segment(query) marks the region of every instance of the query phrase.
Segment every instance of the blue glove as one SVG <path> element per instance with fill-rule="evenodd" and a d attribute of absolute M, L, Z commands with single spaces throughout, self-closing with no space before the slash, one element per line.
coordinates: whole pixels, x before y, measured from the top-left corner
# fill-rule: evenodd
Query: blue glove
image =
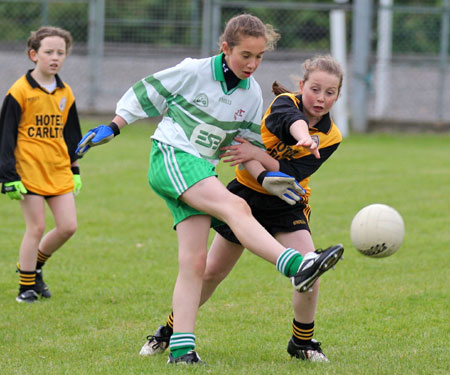
<path fill-rule="evenodd" d="M 270 193 L 278 197 L 290 205 L 295 205 L 299 201 L 303 199 L 299 195 L 304 195 L 306 192 L 300 185 L 295 178 L 284 173 L 280 172 L 275 172 L 265 171 L 258 175 L 257 181 L 262 185 L 262 187 Z"/>
<path fill-rule="evenodd" d="M 24 199 L 23 194 L 27 194 L 27 190 L 23 184 L 20 180 L 16 181 L 3 183 L 2 188 L 2 193 L 4 193 L 11 199 L 18 200 L 22 200 Z"/>
<path fill-rule="evenodd" d="M 91 147 L 103 144 L 108 142 L 117 135 L 120 134 L 120 130 L 118 126 L 113 121 L 109 126 L 101 125 L 88 131 L 88 132 L 81 140 L 78 144 L 76 151 L 77 155 L 82 157 Z"/>

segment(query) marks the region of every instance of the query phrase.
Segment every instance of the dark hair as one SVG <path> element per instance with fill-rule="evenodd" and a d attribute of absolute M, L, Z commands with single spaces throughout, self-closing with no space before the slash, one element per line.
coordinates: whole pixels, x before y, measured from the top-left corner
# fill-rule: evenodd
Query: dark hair
<path fill-rule="evenodd" d="M 68 54 L 72 45 L 72 37 L 69 31 L 67 31 L 58 27 L 48 26 L 43 26 L 36 31 L 32 31 L 27 41 L 27 56 L 29 56 L 31 50 L 35 50 L 37 52 L 41 46 L 41 41 L 47 37 L 58 36 L 64 39 L 66 46 L 66 54 Z"/>
<path fill-rule="evenodd" d="M 317 55 L 312 58 L 305 61 L 303 65 L 304 70 L 303 81 L 306 82 L 309 78 L 310 74 L 315 71 L 323 71 L 334 75 L 339 78 L 338 93 L 339 93 L 342 86 L 343 78 L 343 71 L 338 61 L 330 55 Z M 276 81 L 272 84 L 272 90 L 275 95 L 279 95 L 283 93 L 291 93 L 290 91 Z"/>
<path fill-rule="evenodd" d="M 273 50 L 277 42 L 280 38 L 280 36 L 274 29 L 272 25 L 263 23 L 258 17 L 247 14 L 241 14 L 230 19 L 227 23 L 224 31 L 219 40 L 220 45 L 225 41 L 231 49 L 240 43 L 242 37 L 250 36 L 255 37 L 264 37 L 266 41 L 266 50 Z"/>

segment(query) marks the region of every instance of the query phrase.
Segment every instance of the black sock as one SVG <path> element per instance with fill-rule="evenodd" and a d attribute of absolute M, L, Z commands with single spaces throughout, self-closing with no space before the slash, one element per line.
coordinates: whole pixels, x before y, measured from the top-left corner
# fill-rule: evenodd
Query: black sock
<path fill-rule="evenodd" d="M 48 260 L 51 255 L 47 255 L 43 253 L 38 249 L 37 260 L 36 268 L 39 269 L 40 269 L 44 266 L 46 261 Z"/>
<path fill-rule="evenodd" d="M 311 343 L 311 340 L 314 334 L 314 321 L 311 323 L 303 323 L 297 322 L 294 318 L 292 326 L 293 337 L 292 335 L 295 344 L 300 345 L 306 345 Z"/>
<path fill-rule="evenodd" d="M 168 317 L 166 325 L 164 330 L 167 335 L 170 336 L 173 334 L 173 313 L 172 311 Z"/>
<path fill-rule="evenodd" d="M 20 277 L 19 284 L 19 292 L 21 293 L 27 290 L 34 289 L 35 289 L 35 287 L 36 271 L 25 271 L 19 270 L 19 279 Z"/>

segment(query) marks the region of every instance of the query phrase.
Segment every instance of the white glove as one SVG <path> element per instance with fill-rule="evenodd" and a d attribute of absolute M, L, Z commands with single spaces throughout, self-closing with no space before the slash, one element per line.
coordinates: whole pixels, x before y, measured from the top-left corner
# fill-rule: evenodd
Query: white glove
<path fill-rule="evenodd" d="M 290 205 L 295 205 L 299 201 L 303 199 L 299 196 L 305 194 L 306 192 L 300 185 L 295 178 L 286 174 L 282 172 L 276 172 L 264 171 L 257 176 L 257 180 L 262 186 L 262 187 L 272 194 L 278 197 Z"/>

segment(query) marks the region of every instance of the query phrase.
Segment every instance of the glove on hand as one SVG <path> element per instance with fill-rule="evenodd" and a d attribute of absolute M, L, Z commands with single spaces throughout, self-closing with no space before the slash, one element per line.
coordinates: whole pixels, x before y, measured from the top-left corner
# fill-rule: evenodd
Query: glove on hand
<path fill-rule="evenodd" d="M 88 131 L 88 132 L 81 140 L 78 144 L 76 151 L 77 155 L 82 157 L 91 147 L 103 144 L 109 142 L 113 138 L 119 134 L 120 134 L 120 130 L 117 124 L 113 122 L 109 126 L 101 125 Z"/>
<path fill-rule="evenodd" d="M 5 193 L 10 199 L 15 200 L 22 200 L 24 199 L 23 194 L 27 194 L 27 190 L 21 181 L 19 180 L 20 181 L 15 181 L 11 182 L 3 183 L 2 188 L 2 193 Z"/>
<path fill-rule="evenodd" d="M 275 172 L 265 171 L 258 175 L 257 181 L 262 185 L 262 187 L 273 195 L 278 197 L 290 205 L 294 205 L 297 202 L 302 199 L 299 195 L 304 195 L 306 192 L 298 183 L 295 178 L 284 173 L 280 172 Z"/>
<path fill-rule="evenodd" d="M 73 192 L 76 197 L 79 193 L 82 187 L 82 182 L 80 174 L 74 174 L 73 177 L 74 187 Z"/>

